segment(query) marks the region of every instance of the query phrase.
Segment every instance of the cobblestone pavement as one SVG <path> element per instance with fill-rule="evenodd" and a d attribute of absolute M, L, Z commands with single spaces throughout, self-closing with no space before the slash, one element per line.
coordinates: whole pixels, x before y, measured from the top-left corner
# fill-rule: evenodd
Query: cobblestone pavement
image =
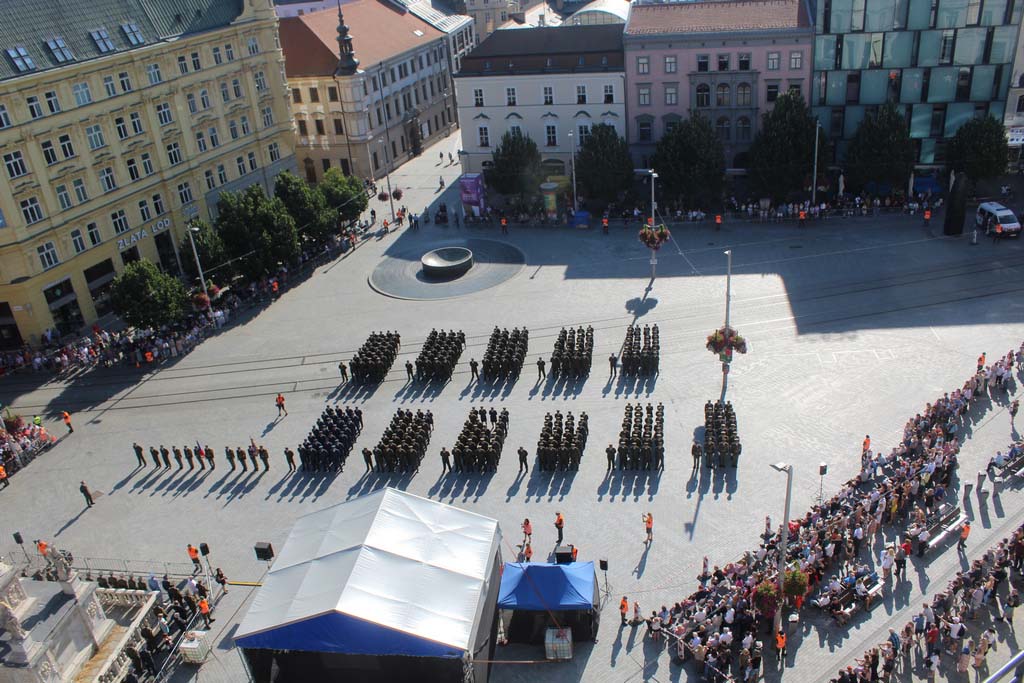
<path fill-rule="evenodd" d="M 608 558 L 611 596 L 597 644 L 580 646 L 570 663 L 496 666 L 493 681 L 665 681 L 693 677 L 633 633 L 617 633 L 616 599 L 625 593 L 649 610 L 692 592 L 703 555 L 715 563 L 727 563 L 755 544 L 766 515 L 782 516 L 785 479 L 767 465 L 782 460 L 794 465 L 793 511 L 806 511 L 822 489 L 826 496 L 856 472 L 864 433 L 882 448 L 894 443 L 907 419 L 926 403 L 965 380 L 981 350 L 993 357 L 1024 341 L 1024 312 L 1018 287 L 1024 256 L 1020 242 L 971 246 L 963 239 L 937 237 L 914 219 L 898 218 L 829 221 L 804 230 L 783 225 L 680 226 L 660 253 L 656 280 L 651 284 L 649 257 L 631 230 L 595 231 L 514 227 L 506 238 L 495 228 L 426 227 L 370 240 L 258 314 L 208 340 L 187 357 L 149 372 L 103 371 L 37 384 L 30 376 L 0 379 L 0 401 L 28 414 L 71 408 L 77 430 L 19 475 L 2 492 L 5 528 L 69 548 L 78 556 L 186 562 L 185 543 L 209 542 L 212 564 L 238 580 L 259 580 L 266 568 L 253 557 L 253 544 L 266 539 L 279 548 L 296 516 L 389 485 L 495 517 L 505 529 L 504 557 L 513 557 L 523 517 L 535 522 L 535 559 L 543 559 L 554 544 L 554 512 L 566 515 L 566 537 L 585 559 Z M 517 275 L 492 288 L 454 299 L 423 302 L 389 299 L 371 291 L 366 278 L 384 255 L 422 252 L 454 236 L 506 240 L 525 253 L 526 264 Z M 863 651 L 960 567 L 956 552 L 948 548 L 915 567 L 912 581 L 844 630 L 806 619 L 784 675 L 768 667 L 768 679 L 820 681 Z M 749 339 L 751 352 L 736 359 L 726 394 L 736 408 L 744 450 L 738 470 L 690 478 L 689 445 L 707 400 L 722 394 L 721 367 L 703 347 L 704 337 L 722 323 L 727 248 L 734 252 L 732 322 Z M 286 474 L 281 450 L 302 440 L 326 403 L 360 404 L 367 423 L 346 472 L 332 478 Z M 493 476 L 442 477 L 437 452 L 456 438 L 470 405 L 506 405 L 511 415 L 505 462 Z M 606 474 L 603 448 L 616 437 L 627 401 L 666 405 L 667 466 L 661 474 Z M 424 466 L 416 476 L 364 475 L 358 450 L 375 443 L 397 407 L 432 409 L 437 423 Z M 591 438 L 579 473 L 516 476 L 515 449 L 522 443 L 532 454 L 545 412 L 588 412 Z M 495 324 L 530 328 L 530 353 L 522 376 L 513 387 L 495 388 L 470 383 L 467 360 L 480 357 Z M 429 389 L 406 385 L 402 368 L 433 326 L 465 330 L 469 346 L 450 384 Z M 536 357 L 547 357 L 561 325 L 593 325 L 596 336 L 593 374 L 578 384 L 534 383 Z M 367 392 L 338 386 L 337 362 L 350 357 L 371 330 L 399 329 L 403 354 L 385 383 Z M 606 357 L 620 348 L 627 325 L 634 320 L 661 326 L 662 373 L 645 383 L 607 379 Z M 245 680 L 231 639 L 253 592 L 238 586 L 218 602 L 214 656 L 199 670 L 184 668 L 177 679 Z M 135 471 L 131 442 L 147 444 L 210 443 L 221 462 L 213 473 Z M 970 545 L 980 552 L 1024 518 L 1016 488 L 996 500 L 972 501 L 968 512 L 976 522 Z M 453 202 L 454 167 L 436 167 L 436 147 L 392 176 L 412 210 L 434 200 L 438 173 L 449 176 L 445 200 Z M 975 425 L 961 456 L 966 479 L 1011 438 L 1009 418 L 1000 402 Z M 229 473 L 220 453 L 253 437 L 267 445 L 274 457 L 270 473 Z M 76 487 L 82 478 L 104 495 L 86 512 Z M 645 551 L 641 515 L 650 510 L 656 519 L 655 540 Z M 289 416 L 277 421 L 273 398 L 279 390 L 287 396 Z M 827 477 L 817 477 L 822 460 L 830 465 Z M 500 658 L 525 656 L 502 648 Z"/>

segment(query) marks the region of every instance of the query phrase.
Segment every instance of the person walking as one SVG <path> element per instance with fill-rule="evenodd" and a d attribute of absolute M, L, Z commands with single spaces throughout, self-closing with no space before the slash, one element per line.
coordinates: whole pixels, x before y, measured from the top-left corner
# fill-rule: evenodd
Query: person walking
<path fill-rule="evenodd" d="M 529 519 L 530 518 L 525 518 L 521 526 L 522 530 L 524 534 L 523 544 L 524 546 L 532 542 L 532 524 Z"/>
<path fill-rule="evenodd" d="M 79 489 L 85 499 L 88 508 L 91 508 L 94 504 L 94 502 L 90 491 L 84 480 L 80 482 Z"/>
<path fill-rule="evenodd" d="M 226 576 L 223 572 L 221 568 L 218 567 L 216 570 L 214 579 L 216 583 L 220 585 L 224 594 L 228 594 L 227 585 L 228 581 Z"/>
<path fill-rule="evenodd" d="M 646 535 L 644 543 L 649 545 L 653 540 L 653 514 L 649 512 L 642 515 L 642 519 L 644 523 Z"/>
<path fill-rule="evenodd" d="M 629 608 L 629 602 L 627 596 L 623 596 L 620 602 L 619 608 L 621 620 L 621 624 L 625 625 L 628 623 L 627 616 Z"/>
<path fill-rule="evenodd" d="M 288 415 L 285 405 L 285 399 L 281 393 L 278 393 L 275 400 L 276 406 L 278 410 L 278 417 L 282 417 L 281 416 L 283 412 L 284 417 Z"/>
<path fill-rule="evenodd" d="M 288 447 L 284 448 L 284 453 L 288 467 L 289 472 L 293 472 L 297 469 L 295 461 L 295 453 Z"/>
<path fill-rule="evenodd" d="M 210 617 L 211 609 L 208 601 L 205 597 L 199 600 L 198 605 L 201 617 L 204 621 L 206 627 L 210 628 L 211 623 L 216 620 Z"/>
<path fill-rule="evenodd" d="M 68 430 L 69 434 L 74 432 L 71 420 L 71 414 L 67 411 L 62 411 L 62 418 L 64 423 Z"/>
<path fill-rule="evenodd" d="M 541 379 L 546 378 L 545 362 L 543 358 L 538 358 L 537 362 L 538 374 L 538 383 Z"/>
<path fill-rule="evenodd" d="M 776 640 L 776 645 L 778 656 L 778 661 L 784 665 L 785 665 L 786 655 L 787 638 L 785 633 L 781 628 L 777 633 L 775 638 Z"/>
<path fill-rule="evenodd" d="M 969 521 L 965 521 L 961 527 L 957 547 L 957 551 L 964 551 L 966 547 L 966 543 L 971 531 L 971 527 Z"/>
<path fill-rule="evenodd" d="M 342 380 L 346 382 L 349 380 L 347 367 L 345 361 L 341 360 L 338 365 L 338 366 Z"/>
<path fill-rule="evenodd" d="M 133 442 L 133 449 L 137 458 L 140 467 L 145 467 L 147 463 L 144 456 L 144 452 L 143 447 L 136 442 Z"/>
<path fill-rule="evenodd" d="M 564 520 L 562 513 L 556 511 L 556 518 L 554 524 L 557 531 L 557 539 L 556 544 L 561 545 L 563 540 Z"/>
<path fill-rule="evenodd" d="M 201 563 L 199 557 L 199 550 L 189 543 L 187 546 L 187 552 L 193 564 L 193 576 L 199 573 L 202 569 Z"/>
<path fill-rule="evenodd" d="M 1019 410 L 1019 400 L 1014 400 L 1011 404 L 1009 408 L 1009 412 L 1011 419 L 1011 424 L 1013 424 L 1016 416 Z"/>
<path fill-rule="evenodd" d="M 527 460 L 528 456 L 528 453 L 524 447 L 520 446 L 517 452 L 519 460 L 519 472 L 521 473 L 525 471 L 528 472 L 528 464 Z"/>
<path fill-rule="evenodd" d="M 475 358 L 471 358 L 469 363 L 471 371 L 471 379 L 479 382 L 479 378 L 478 369 L 479 365 Z"/>

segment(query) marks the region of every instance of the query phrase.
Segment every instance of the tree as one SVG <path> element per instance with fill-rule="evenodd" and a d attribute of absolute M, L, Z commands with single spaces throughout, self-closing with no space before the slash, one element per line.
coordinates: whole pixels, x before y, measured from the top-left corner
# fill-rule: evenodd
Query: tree
<path fill-rule="evenodd" d="M 324 197 L 328 207 L 336 213 L 336 220 L 342 225 L 358 219 L 368 206 L 369 198 L 361 180 L 354 176 L 347 176 L 338 168 L 332 167 L 325 174 L 318 186 Z"/>
<path fill-rule="evenodd" d="M 223 241 L 226 253 L 229 258 L 239 259 L 239 269 L 251 278 L 256 278 L 276 269 L 278 265 L 294 259 L 299 253 L 298 235 L 294 221 L 279 198 L 268 199 L 260 185 L 255 184 L 238 193 L 226 192 L 221 194 L 218 205 L 217 229 Z"/>
<path fill-rule="evenodd" d="M 887 184 L 897 189 L 905 188 L 913 168 L 915 157 L 914 146 L 903 114 L 892 102 L 880 107 L 876 115 L 868 115 L 863 118 L 848 148 L 845 165 L 847 185 L 855 190 L 859 190 L 872 181 Z"/>
<path fill-rule="evenodd" d="M 750 177 L 754 187 L 764 195 L 773 199 L 783 199 L 789 194 L 803 189 L 812 172 L 815 145 L 816 123 L 801 95 L 788 91 L 777 98 L 771 111 L 763 113 L 761 127 L 750 148 Z M 819 150 L 818 163 L 819 175 L 827 164 L 826 142 L 823 130 L 819 132 Z"/>
<path fill-rule="evenodd" d="M 199 229 L 193 235 L 196 251 L 203 268 L 206 279 L 220 285 L 227 283 L 231 278 L 233 274 L 231 267 L 221 267 L 228 259 L 221 236 L 210 224 L 198 219 L 190 221 L 189 226 Z M 198 285 L 198 271 L 189 237 L 186 235 L 179 245 L 179 253 L 181 257 L 183 270 L 189 282 Z"/>
<path fill-rule="evenodd" d="M 540 153 L 535 142 L 530 138 L 518 132 L 509 132 L 504 134 L 498 146 L 492 154 L 493 166 L 485 172 L 485 177 L 489 185 L 502 195 L 517 195 L 521 203 L 525 201 L 526 197 L 537 192 L 542 176 Z"/>
<path fill-rule="evenodd" d="M 720 200 L 724 182 L 725 162 L 722 142 L 706 117 L 696 114 L 681 123 L 659 140 L 652 161 L 652 166 L 659 176 L 658 181 L 663 196 L 673 199 L 681 199 L 686 207 L 710 207 Z"/>
<path fill-rule="evenodd" d="M 974 182 L 998 176 L 1005 173 L 1008 156 L 1008 146 L 1005 129 L 1002 123 L 992 116 L 969 120 L 960 127 L 948 147 L 948 156 L 952 169 L 959 173 L 965 173 Z"/>
<path fill-rule="evenodd" d="M 632 160 L 626 140 L 617 133 L 614 127 L 606 124 L 599 124 L 591 127 L 590 134 L 577 153 L 575 162 L 577 182 L 582 189 L 584 196 L 606 203 L 613 201 L 631 185 L 634 173 Z"/>
<path fill-rule="evenodd" d="M 323 194 L 318 188 L 312 187 L 303 179 L 289 172 L 283 172 L 277 176 L 274 189 L 274 196 L 281 200 L 295 222 L 297 228 L 315 241 L 320 242 L 326 238 L 335 224 L 336 214 L 330 210 Z"/>
<path fill-rule="evenodd" d="M 188 298 L 185 288 L 177 278 L 162 272 L 149 260 L 141 259 L 128 264 L 122 273 L 113 280 L 110 291 L 111 305 L 127 324 L 137 327 L 151 327 L 155 328 L 180 320 L 187 312 Z"/>

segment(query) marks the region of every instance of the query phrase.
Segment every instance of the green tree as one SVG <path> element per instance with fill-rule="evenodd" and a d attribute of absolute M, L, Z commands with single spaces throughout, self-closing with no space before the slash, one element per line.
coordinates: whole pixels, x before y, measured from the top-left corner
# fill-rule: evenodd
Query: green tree
<path fill-rule="evenodd" d="M 1008 146 L 1006 134 L 1003 124 L 992 116 L 969 120 L 960 127 L 949 145 L 947 152 L 950 164 L 954 171 L 965 174 L 974 182 L 1002 175 L 1006 170 L 1008 155 Z"/>
<path fill-rule="evenodd" d="M 312 187 L 303 179 L 289 172 L 283 172 L 277 176 L 274 189 L 274 196 L 281 200 L 295 222 L 298 229 L 315 241 L 320 242 L 326 238 L 335 224 L 336 214 L 329 209 L 323 193 L 317 187 Z"/>
<path fill-rule="evenodd" d="M 663 196 L 673 199 L 681 199 L 687 207 L 700 207 L 709 208 L 720 201 L 724 181 L 725 163 L 722 143 L 707 117 L 696 114 L 678 125 L 659 140 L 652 161 L 652 166 L 658 174 L 658 184 Z"/>
<path fill-rule="evenodd" d="M 851 189 L 859 190 L 871 181 L 892 185 L 895 189 L 905 188 L 913 168 L 915 153 L 913 143 L 903 114 L 894 104 L 888 103 L 880 108 L 876 115 L 867 115 L 860 123 L 848 149 L 845 164 L 846 182 Z"/>
<path fill-rule="evenodd" d="M 198 229 L 193 234 L 196 250 L 207 280 L 219 285 L 223 285 L 229 282 L 233 274 L 231 267 L 224 265 L 228 259 L 223 242 L 218 232 L 208 223 L 199 219 L 191 220 L 189 225 Z M 198 272 L 190 240 L 187 234 L 179 245 L 179 253 L 181 258 L 183 270 L 189 283 L 201 288 L 198 279 Z"/>
<path fill-rule="evenodd" d="M 318 186 L 324 197 L 328 207 L 335 212 L 337 221 L 343 225 L 358 219 L 368 206 L 369 197 L 360 179 L 352 175 L 347 176 L 338 168 L 332 167 L 325 174 Z"/>
<path fill-rule="evenodd" d="M 502 195 L 516 195 L 522 204 L 528 196 L 536 193 L 542 177 L 541 156 L 535 142 L 529 137 L 517 132 L 504 134 L 498 146 L 492 154 L 493 166 L 485 172 L 485 177 L 489 185 Z"/>
<path fill-rule="evenodd" d="M 626 140 L 617 133 L 614 127 L 606 124 L 599 124 L 591 127 L 590 135 L 577 152 L 575 161 L 577 182 L 585 196 L 603 203 L 610 203 L 631 186 L 634 173 L 632 160 Z"/>
<path fill-rule="evenodd" d="M 219 197 L 216 227 L 223 241 L 227 257 L 239 260 L 239 270 L 250 277 L 259 277 L 276 269 L 279 263 L 287 263 L 299 254 L 298 234 L 294 221 L 279 198 L 268 199 L 260 185 L 255 184 L 238 193 L 226 192 Z"/>
<path fill-rule="evenodd" d="M 775 199 L 784 199 L 788 194 L 802 190 L 810 179 L 814 158 L 816 123 L 801 95 L 789 91 L 778 96 L 771 111 L 763 113 L 761 127 L 750 148 L 750 178 L 755 188 L 765 196 Z M 819 131 L 818 164 L 819 176 L 826 167 L 827 160 L 825 132 Z"/>
<path fill-rule="evenodd" d="M 110 291 L 111 302 L 114 310 L 128 324 L 137 327 L 157 327 L 180 320 L 189 308 L 188 295 L 180 280 L 159 270 L 155 264 L 144 258 L 128 264 L 122 273 L 113 280 Z"/>

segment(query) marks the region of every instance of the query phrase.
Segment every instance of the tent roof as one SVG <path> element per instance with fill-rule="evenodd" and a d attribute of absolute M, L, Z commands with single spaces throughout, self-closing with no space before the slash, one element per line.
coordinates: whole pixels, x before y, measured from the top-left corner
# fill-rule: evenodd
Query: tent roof
<path fill-rule="evenodd" d="M 596 580 L 593 562 L 580 562 L 565 565 L 538 563 L 505 563 L 497 606 L 504 609 L 564 611 L 593 608 L 595 604 L 595 590 Z"/>
<path fill-rule="evenodd" d="M 472 644 L 480 602 L 484 599 L 499 541 L 497 521 L 388 487 L 369 495 L 299 517 L 236 635 L 236 645 L 249 648 L 282 649 L 379 655 L 460 656 Z"/>

